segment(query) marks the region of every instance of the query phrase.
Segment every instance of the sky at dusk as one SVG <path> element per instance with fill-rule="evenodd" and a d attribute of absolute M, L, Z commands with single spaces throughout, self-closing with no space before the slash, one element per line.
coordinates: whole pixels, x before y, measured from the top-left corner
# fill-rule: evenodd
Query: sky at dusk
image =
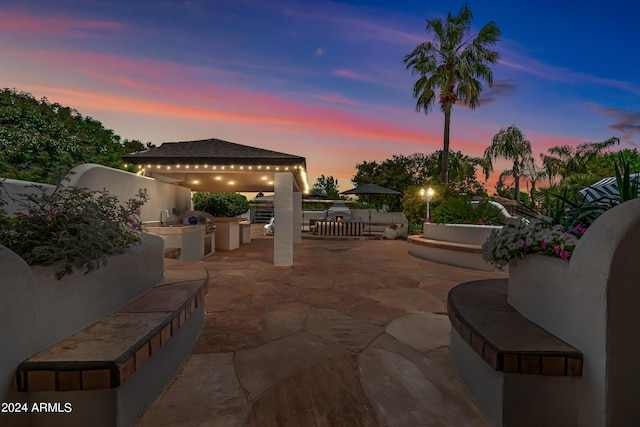
<path fill-rule="evenodd" d="M 306 157 L 310 184 L 321 174 L 337 177 L 342 191 L 349 189 L 357 162 L 389 159 L 393 154 L 430 153 L 442 147 L 443 117 L 437 104 L 428 115 L 416 111 L 411 89 L 416 78 L 403 65 L 402 58 L 430 36 L 425 31 L 425 20 L 458 13 L 463 1 L 274 1 L 240 0 L 227 1 L 97 0 L 18 0 L 0 5 L 0 80 L 2 87 L 15 88 L 71 107 L 97 120 L 123 138 L 155 143 L 215 138 Z M 518 2 L 502 0 L 470 1 L 474 32 L 493 19 L 501 30 L 500 62 L 493 66 L 494 86 L 483 91 L 478 108 L 472 111 L 457 103 L 452 112 L 451 149 L 480 157 L 500 128 L 515 124 L 532 144 L 535 153 L 545 152 L 550 146 L 602 141 L 616 135 L 622 140 L 621 148 L 636 148 L 640 142 L 640 56 L 638 52 L 640 4 L 627 1 L 556 1 Z M 498 172 L 507 164 L 497 163 Z"/>

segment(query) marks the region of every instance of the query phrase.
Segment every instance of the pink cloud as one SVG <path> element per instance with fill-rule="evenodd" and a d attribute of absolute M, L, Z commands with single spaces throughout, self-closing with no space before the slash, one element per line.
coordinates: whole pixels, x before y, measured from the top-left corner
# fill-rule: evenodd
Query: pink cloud
<path fill-rule="evenodd" d="M 112 21 L 88 21 L 76 20 L 59 16 L 42 16 L 25 14 L 18 12 L 7 12 L 0 11 L 0 30 L 20 31 L 24 33 L 31 33 L 47 35 L 52 35 L 77 36 L 83 33 L 83 30 L 121 30 L 125 28 L 124 24 Z"/>

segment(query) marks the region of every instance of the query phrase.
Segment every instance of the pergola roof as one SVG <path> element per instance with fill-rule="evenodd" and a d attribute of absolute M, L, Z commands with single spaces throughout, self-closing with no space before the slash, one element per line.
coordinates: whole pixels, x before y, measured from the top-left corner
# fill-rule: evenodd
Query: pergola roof
<path fill-rule="evenodd" d="M 302 157 L 244 145 L 213 138 L 212 139 L 180 142 L 167 142 L 156 148 L 123 156 L 125 162 L 137 165 L 141 174 L 178 183 L 188 187 L 195 191 L 212 191 L 265 192 L 274 191 L 274 173 L 290 171 L 293 175 L 294 191 L 307 192 L 309 188 L 306 173 L 306 159 Z"/>

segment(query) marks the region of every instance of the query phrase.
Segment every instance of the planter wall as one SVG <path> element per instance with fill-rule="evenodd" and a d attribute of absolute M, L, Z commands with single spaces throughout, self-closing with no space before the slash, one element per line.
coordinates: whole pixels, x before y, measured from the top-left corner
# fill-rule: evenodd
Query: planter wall
<path fill-rule="evenodd" d="M 508 302 L 520 313 L 549 332 L 559 337 L 566 336 L 568 331 L 563 329 L 568 316 L 575 316 L 579 314 L 569 312 L 569 308 L 576 305 L 574 301 L 579 290 L 571 287 L 569 272 L 570 263 L 554 257 L 531 254 L 522 259 L 513 260 L 509 264 L 509 279 Z"/>
<path fill-rule="evenodd" d="M 605 212 L 587 231 L 578 244 L 569 263 L 549 257 L 528 256 L 509 265 L 509 303 L 526 317 L 582 352 L 584 356 L 583 375 L 575 380 L 577 425 L 589 427 L 601 426 L 640 425 L 640 413 L 634 400 L 628 397 L 640 395 L 640 373 L 636 361 L 640 354 L 640 342 L 637 338 L 637 331 L 640 326 L 640 312 L 637 308 L 637 302 L 640 298 L 638 255 L 640 251 L 640 200 L 633 200 Z"/>
<path fill-rule="evenodd" d="M 163 242 L 159 236 L 144 234 L 140 246 L 129 248 L 125 254 L 110 257 L 107 265 L 86 275 L 80 270 L 57 281 L 53 276 L 53 268 L 37 266 L 31 267 L 12 251 L 0 245 L 0 275 L 3 279 L 0 288 L 0 340 L 4 349 L 0 354 L 0 395 L 4 397 L 3 401 L 10 401 L 16 397 L 14 374 L 17 365 L 31 355 L 92 324 L 143 294 L 163 277 Z"/>
<path fill-rule="evenodd" d="M 494 267 L 483 260 L 481 251 L 481 247 L 493 230 L 502 228 L 498 226 L 459 224 L 440 224 L 424 223 L 422 236 L 409 236 L 408 240 L 409 246 L 409 253 L 420 258 L 461 267 L 485 271 L 493 271 Z"/>
<path fill-rule="evenodd" d="M 482 245 L 487 239 L 493 230 L 501 230 L 501 226 L 480 225 L 466 224 L 444 224 L 424 223 L 423 228 L 423 237 L 427 239 L 474 245 Z"/>

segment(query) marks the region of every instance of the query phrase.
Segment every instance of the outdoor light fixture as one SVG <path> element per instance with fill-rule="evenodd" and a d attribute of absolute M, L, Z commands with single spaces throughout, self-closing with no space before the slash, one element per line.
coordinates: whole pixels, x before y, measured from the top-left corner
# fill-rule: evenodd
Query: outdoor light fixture
<path fill-rule="evenodd" d="M 427 219 L 430 219 L 430 202 L 434 194 L 434 190 L 430 187 L 429 187 L 426 194 L 427 206 Z"/>
<path fill-rule="evenodd" d="M 420 194 L 421 198 L 425 198 L 426 200 L 427 211 L 426 215 L 426 219 L 430 221 L 430 202 L 433 197 L 435 193 L 433 189 L 430 186 L 425 193 L 425 191 L 424 187 L 420 190 Z"/>

